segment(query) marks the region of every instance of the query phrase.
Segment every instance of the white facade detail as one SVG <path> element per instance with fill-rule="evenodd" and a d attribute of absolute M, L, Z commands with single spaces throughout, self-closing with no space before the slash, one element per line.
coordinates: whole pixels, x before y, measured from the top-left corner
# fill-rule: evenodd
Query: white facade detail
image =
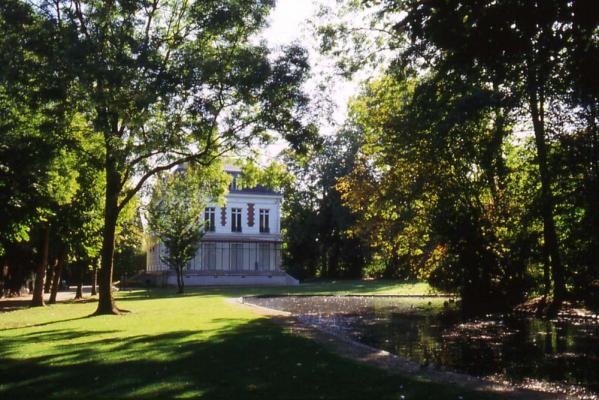
<path fill-rule="evenodd" d="M 189 263 L 184 273 L 185 285 L 295 285 L 299 282 L 281 270 L 281 221 L 280 211 L 282 195 L 262 187 L 237 189 L 235 178 L 223 206 L 216 203 L 208 203 L 205 214 L 206 230 L 194 259 Z M 159 241 L 148 249 L 146 270 L 147 274 L 162 275 L 164 284 L 175 284 L 175 274 L 160 260 L 165 250 Z M 240 172 L 234 171 L 227 171 L 236 177 Z M 241 215 L 240 221 L 236 215 L 240 209 Z"/>

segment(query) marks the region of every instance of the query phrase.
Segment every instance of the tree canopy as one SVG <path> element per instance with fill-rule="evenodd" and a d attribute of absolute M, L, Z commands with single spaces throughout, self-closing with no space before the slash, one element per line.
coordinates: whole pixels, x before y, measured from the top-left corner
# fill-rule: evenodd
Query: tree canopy
<path fill-rule="evenodd" d="M 274 1 L 125 1 L 45 1 L 33 4 L 12 0 L 2 4 L 2 28 L 11 35 L 2 35 L 3 47 L 9 47 L 13 41 L 20 43 L 7 57 L 1 70 L 9 94 L 19 92 L 30 75 L 41 81 L 49 73 L 60 72 L 64 98 L 56 105 L 73 105 L 84 117 L 89 128 L 103 136 L 104 158 L 102 167 L 105 179 L 104 217 L 99 313 L 118 313 L 111 291 L 116 223 L 121 211 L 152 176 L 183 163 L 194 163 L 207 167 L 224 152 L 268 138 L 267 128 L 279 132 L 294 148 L 301 149 L 307 146 L 316 133 L 314 126 L 309 124 L 306 116 L 307 98 L 299 90 L 308 70 L 305 50 L 293 45 L 274 55 L 261 43 L 254 44 L 252 38 L 264 25 Z M 23 71 L 24 60 L 29 57 L 45 65 L 55 66 L 55 70 Z M 52 89 L 49 79 L 41 83 L 41 90 Z M 34 38 L 43 38 L 43 44 Z"/>

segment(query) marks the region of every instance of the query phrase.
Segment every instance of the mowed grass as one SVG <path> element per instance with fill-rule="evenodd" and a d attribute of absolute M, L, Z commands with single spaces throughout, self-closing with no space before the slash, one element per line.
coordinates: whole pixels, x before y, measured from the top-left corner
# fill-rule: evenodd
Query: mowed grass
<path fill-rule="evenodd" d="M 430 295 L 444 295 L 445 293 L 436 290 L 426 283 L 422 282 L 401 282 L 390 280 L 313 280 L 297 286 L 263 287 L 241 287 L 222 289 L 224 288 L 188 288 L 185 290 L 195 293 L 221 293 L 235 297 L 254 295 L 370 295 L 374 296 L 397 295 L 407 296 Z"/>
<path fill-rule="evenodd" d="M 131 291 L 118 293 L 118 306 L 132 312 L 119 316 L 88 316 L 95 310 L 96 302 L 64 303 L 42 308 L 26 309 L 0 314 L 0 399 L 11 399 L 132 398 L 313 399 L 476 399 L 488 397 L 460 389 L 399 376 L 334 355 L 310 340 L 290 334 L 267 318 L 258 316 L 241 306 L 227 303 L 225 298 L 238 296 L 244 293 L 261 294 L 288 291 L 280 288 L 232 289 L 195 289 L 184 295 L 175 295 L 173 289 Z M 383 287 L 374 285 L 373 290 L 377 292 Z M 309 288 L 304 287 L 300 291 L 305 294 Z"/>
<path fill-rule="evenodd" d="M 276 292 L 277 291 L 288 294 L 339 295 L 346 295 L 350 294 L 363 295 L 434 295 L 443 293 L 436 290 L 426 283 L 422 282 L 418 282 L 398 283 L 397 281 L 387 280 L 325 280 L 305 283 L 298 286 L 274 288 L 262 290 L 268 293 Z M 257 291 L 262 291 L 258 287 Z"/>

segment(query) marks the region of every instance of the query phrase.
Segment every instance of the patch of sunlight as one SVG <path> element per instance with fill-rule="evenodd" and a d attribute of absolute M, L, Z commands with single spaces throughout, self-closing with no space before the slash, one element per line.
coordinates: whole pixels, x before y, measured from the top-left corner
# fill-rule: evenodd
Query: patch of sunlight
<path fill-rule="evenodd" d="M 150 396 L 155 397 L 164 393 L 163 396 L 182 398 L 198 397 L 204 395 L 206 391 L 190 387 L 194 385 L 190 382 L 175 381 L 161 382 L 159 377 L 157 377 L 158 382 L 149 384 L 145 384 L 126 393 L 123 393 L 123 398 L 141 398 Z"/>

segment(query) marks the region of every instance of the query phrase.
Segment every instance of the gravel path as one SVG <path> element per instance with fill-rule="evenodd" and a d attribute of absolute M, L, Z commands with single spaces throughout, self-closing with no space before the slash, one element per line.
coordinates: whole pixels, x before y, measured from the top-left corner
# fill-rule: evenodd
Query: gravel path
<path fill-rule="evenodd" d="M 0 298 L 0 312 L 5 312 L 17 310 L 17 309 L 29 307 L 32 299 L 32 294 L 28 294 L 16 297 Z M 68 289 L 57 293 L 57 302 L 61 302 L 74 300 L 76 291 L 74 286 Z M 83 290 L 84 300 L 89 300 L 91 293 L 91 286 L 83 286 Z M 51 294 L 44 294 L 44 299 L 47 303 Z"/>

